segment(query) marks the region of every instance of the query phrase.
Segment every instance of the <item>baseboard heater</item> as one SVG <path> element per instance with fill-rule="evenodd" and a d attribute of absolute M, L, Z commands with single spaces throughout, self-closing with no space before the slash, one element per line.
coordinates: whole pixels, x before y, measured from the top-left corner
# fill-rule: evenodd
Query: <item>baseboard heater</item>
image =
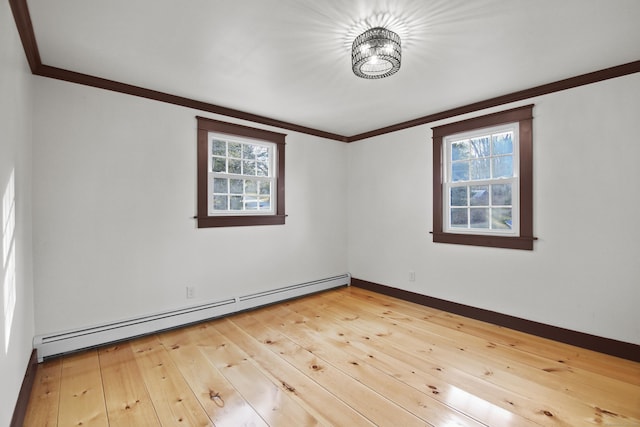
<path fill-rule="evenodd" d="M 85 328 L 69 331 L 35 336 L 33 345 L 37 352 L 39 363 L 47 358 L 107 344 L 207 320 L 242 311 L 350 284 L 350 274 L 345 274 L 314 281 L 306 282 L 261 292 L 206 303 L 181 309 Z"/>

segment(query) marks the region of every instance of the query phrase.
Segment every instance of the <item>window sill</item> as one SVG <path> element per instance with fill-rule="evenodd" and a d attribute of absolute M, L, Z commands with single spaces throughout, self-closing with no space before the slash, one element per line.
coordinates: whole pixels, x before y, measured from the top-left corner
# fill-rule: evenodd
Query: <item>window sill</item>
<path fill-rule="evenodd" d="M 433 242 L 438 243 L 444 243 L 479 246 L 514 249 L 527 250 L 533 250 L 533 243 L 536 237 L 520 236 L 516 237 L 498 236 L 471 234 L 450 233 L 440 232 L 430 232 L 433 236 Z"/>
<path fill-rule="evenodd" d="M 269 225 L 280 225 L 285 224 L 285 219 L 287 215 L 251 215 L 253 216 L 244 215 L 242 216 L 219 216 L 197 217 L 197 227 L 200 228 L 221 227 L 244 226 Z"/>

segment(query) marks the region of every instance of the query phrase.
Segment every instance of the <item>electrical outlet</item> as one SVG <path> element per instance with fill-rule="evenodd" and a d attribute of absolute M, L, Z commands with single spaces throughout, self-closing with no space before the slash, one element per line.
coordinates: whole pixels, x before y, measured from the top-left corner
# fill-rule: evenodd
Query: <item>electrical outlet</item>
<path fill-rule="evenodd" d="M 187 286 L 186 289 L 186 298 L 189 299 L 193 299 L 195 296 L 195 287 L 193 286 Z"/>
<path fill-rule="evenodd" d="M 415 280 L 415 271 L 409 271 L 409 281 L 414 282 Z"/>

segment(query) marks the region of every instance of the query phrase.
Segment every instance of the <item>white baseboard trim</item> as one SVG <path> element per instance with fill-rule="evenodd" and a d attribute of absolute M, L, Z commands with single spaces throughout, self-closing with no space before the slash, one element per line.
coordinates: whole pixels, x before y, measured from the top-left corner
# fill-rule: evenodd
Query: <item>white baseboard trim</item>
<path fill-rule="evenodd" d="M 154 314 L 106 324 L 63 332 L 35 336 L 33 344 L 38 356 L 38 362 L 42 362 L 46 358 L 107 344 L 207 320 L 242 311 L 350 284 L 350 274 L 344 274 L 338 276 L 297 284 L 275 289 L 206 303 L 181 309 Z"/>

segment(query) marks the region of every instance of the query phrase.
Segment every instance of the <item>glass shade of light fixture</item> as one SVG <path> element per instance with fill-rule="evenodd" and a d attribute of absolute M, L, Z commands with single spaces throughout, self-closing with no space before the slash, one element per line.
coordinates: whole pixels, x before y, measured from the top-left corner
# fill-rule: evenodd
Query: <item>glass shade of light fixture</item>
<path fill-rule="evenodd" d="M 400 69 L 401 63 L 401 39 L 397 33 L 381 27 L 375 27 L 366 31 L 355 38 L 352 47 L 352 69 L 355 75 L 363 78 L 372 79 L 377 79 L 387 77 L 393 75 Z"/>

